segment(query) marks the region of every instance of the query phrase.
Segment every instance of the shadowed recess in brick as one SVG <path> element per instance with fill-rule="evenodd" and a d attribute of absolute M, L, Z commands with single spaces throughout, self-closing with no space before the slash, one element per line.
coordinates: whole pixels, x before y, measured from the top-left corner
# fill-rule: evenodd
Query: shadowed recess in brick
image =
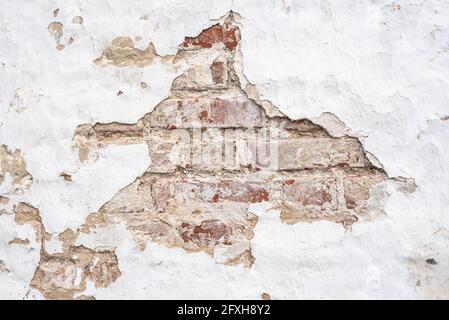
<path fill-rule="evenodd" d="M 382 213 L 383 189 L 387 177 L 384 171 L 372 165 L 367 158 L 359 140 L 352 137 L 333 137 L 322 127 L 306 119 L 292 120 L 285 116 L 268 116 L 265 109 L 247 96 L 241 85 L 234 64 L 240 38 L 240 32 L 231 13 L 222 24 L 216 24 L 204 30 L 196 37 L 187 37 L 175 57 L 188 62 L 189 68 L 173 82 L 169 97 L 134 124 L 102 123 L 80 125 L 73 138 L 81 161 L 91 160 L 96 148 L 112 144 L 125 144 L 144 143 L 148 146 L 151 163 L 146 172 L 121 191 L 88 218 L 81 232 L 86 232 L 116 223 L 124 223 L 133 236 L 139 248 L 144 249 L 149 241 L 172 247 L 180 247 L 189 252 L 205 252 L 213 257 L 217 262 L 230 265 L 239 264 L 250 267 L 254 260 L 249 246 L 258 217 L 247 210 L 252 203 L 269 202 L 273 209 L 279 209 L 281 221 L 288 224 L 324 220 L 340 223 L 347 229 L 361 217 L 372 217 Z"/>

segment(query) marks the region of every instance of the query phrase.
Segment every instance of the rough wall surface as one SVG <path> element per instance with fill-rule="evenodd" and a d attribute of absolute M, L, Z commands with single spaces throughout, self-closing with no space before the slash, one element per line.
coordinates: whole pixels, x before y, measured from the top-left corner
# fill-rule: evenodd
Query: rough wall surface
<path fill-rule="evenodd" d="M 448 3 L 443 1 L 203 1 L 5 1 L 0 17 L 0 192 L 0 299 L 217 298 L 394 298 L 449 299 L 449 149 L 446 138 L 449 133 L 449 60 Z"/>

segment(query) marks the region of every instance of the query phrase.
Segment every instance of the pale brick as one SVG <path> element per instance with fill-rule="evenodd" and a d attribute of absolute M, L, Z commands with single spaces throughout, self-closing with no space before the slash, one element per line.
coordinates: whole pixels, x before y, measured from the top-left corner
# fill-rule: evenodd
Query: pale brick
<path fill-rule="evenodd" d="M 337 201 L 337 188 L 336 179 L 332 178 L 322 178 L 319 176 L 313 176 L 306 176 L 308 177 L 301 176 L 285 180 L 284 185 L 284 200 L 295 202 L 301 205 L 302 207 L 317 210 L 337 210 L 338 206 Z"/>

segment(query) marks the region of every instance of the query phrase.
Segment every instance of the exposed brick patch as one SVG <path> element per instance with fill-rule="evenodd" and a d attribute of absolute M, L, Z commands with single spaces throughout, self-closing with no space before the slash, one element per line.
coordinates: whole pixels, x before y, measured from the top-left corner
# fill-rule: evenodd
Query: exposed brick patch
<path fill-rule="evenodd" d="M 44 253 L 38 266 L 31 282 L 31 287 L 38 289 L 47 299 L 73 299 L 75 295 L 84 291 L 88 280 L 93 282 L 96 288 L 107 287 L 121 275 L 118 265 L 117 257 L 113 251 L 103 250 L 95 251 L 82 246 L 71 246 L 67 252 L 49 255 Z"/>
<path fill-rule="evenodd" d="M 326 220 L 339 223 L 348 228 L 362 217 L 382 213 L 383 185 L 387 178 L 384 172 L 370 163 L 359 140 L 351 137 L 333 137 L 323 128 L 307 119 L 293 120 L 264 106 L 249 90 L 243 91 L 236 71 L 234 58 L 241 35 L 237 25 L 232 22 L 232 13 L 223 24 L 216 24 L 204 30 L 196 37 L 187 37 L 178 52 L 177 59 L 184 59 L 190 67 L 174 81 L 169 96 L 134 124 L 86 124 L 79 127 L 74 138 L 81 159 L 88 159 L 90 150 L 110 144 L 144 143 L 148 145 L 151 164 L 145 172 L 101 207 L 98 212 L 90 215 L 81 231 L 86 232 L 114 223 L 125 223 L 141 250 L 151 241 L 170 247 L 180 247 L 189 252 L 206 252 L 218 262 L 228 265 L 239 264 L 250 266 L 254 261 L 249 244 L 258 218 L 247 209 L 254 203 L 268 202 L 280 210 L 280 220 L 288 224 Z M 137 53 L 136 62 L 141 58 Z"/>

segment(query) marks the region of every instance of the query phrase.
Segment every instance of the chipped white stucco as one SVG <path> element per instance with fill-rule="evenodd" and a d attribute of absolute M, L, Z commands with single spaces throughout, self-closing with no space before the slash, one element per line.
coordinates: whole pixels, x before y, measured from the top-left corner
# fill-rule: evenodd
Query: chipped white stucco
<path fill-rule="evenodd" d="M 323 118 L 322 113 L 333 113 L 344 123 L 346 132 L 360 138 L 366 150 L 375 156 L 390 177 L 400 176 L 414 179 L 417 186 L 415 193 L 402 193 L 390 188 L 384 217 L 355 224 L 350 231 L 327 221 L 289 225 L 281 223 L 278 212 L 266 210 L 263 205 L 252 205 L 252 211 L 259 216 L 251 246 L 255 262 L 251 269 L 217 264 L 204 253 L 188 253 L 181 249 L 152 244 L 140 252 L 126 229 L 116 226 L 106 232 L 87 234 L 76 241 L 90 247 L 115 246 L 122 275 L 107 288 L 89 286 L 84 293 L 100 299 L 113 298 L 153 299 L 176 298 L 260 298 L 262 292 L 268 292 L 272 299 L 310 298 L 449 298 L 449 136 L 449 40 L 449 3 L 445 1 L 302 1 L 298 0 L 170 1 L 42 1 L 4 0 L 0 15 L 0 143 L 19 150 L 34 181 L 30 188 L 11 191 L 8 175 L 0 187 L 1 194 L 10 197 L 9 205 L 0 206 L 0 257 L 9 272 L 0 272 L 0 299 L 42 298 L 41 294 L 29 286 L 39 260 L 39 250 L 31 226 L 14 224 L 12 205 L 22 200 L 38 208 L 46 231 L 54 236 L 47 246 L 49 250 L 58 251 L 57 235 L 67 228 L 76 228 L 83 224 L 88 214 L 95 211 L 148 167 L 148 150 L 145 145 L 109 146 L 99 151 L 98 161 L 81 163 L 73 147 L 73 134 L 78 124 L 113 121 L 134 123 L 168 95 L 172 82 L 183 71 L 160 62 L 143 68 L 99 67 L 92 62 L 113 39 L 120 36 L 143 37 L 135 45 L 143 49 L 152 41 L 159 55 L 175 54 L 185 36 L 193 36 L 217 21 L 231 9 L 240 14 L 242 71 L 261 93 L 261 98 L 270 101 L 292 119 L 311 118 L 331 132 L 341 132 L 340 126 Z M 54 38 L 46 28 L 53 20 L 64 24 L 63 50 L 57 50 Z M 14 237 L 30 239 L 28 247 L 7 244 Z M 72 175 L 70 184 L 59 176 L 62 172 Z M 74 16 L 83 16 L 83 23 L 73 23 Z M 432 257 L 438 264 L 426 263 Z"/>

